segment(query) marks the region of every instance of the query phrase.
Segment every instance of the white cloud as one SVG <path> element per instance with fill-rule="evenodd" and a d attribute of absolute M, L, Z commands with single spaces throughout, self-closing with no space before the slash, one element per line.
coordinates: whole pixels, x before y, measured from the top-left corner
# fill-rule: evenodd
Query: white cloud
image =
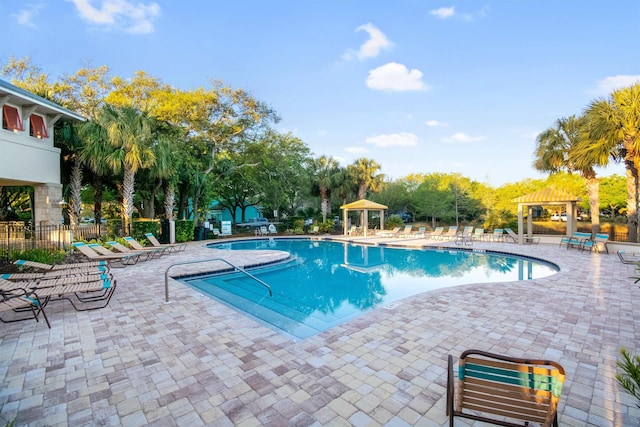
<path fill-rule="evenodd" d="M 449 137 L 443 138 L 442 142 L 458 142 L 467 143 L 483 141 L 487 138 L 483 136 L 481 136 L 474 137 L 460 132 L 458 132 Z"/>
<path fill-rule="evenodd" d="M 467 21 L 471 22 L 476 20 L 476 18 L 484 18 L 488 13 L 490 9 L 489 6 L 485 6 L 477 12 L 473 13 L 468 13 L 463 15 L 462 18 Z"/>
<path fill-rule="evenodd" d="M 483 18 L 487 15 L 490 10 L 490 6 L 483 6 L 479 11 L 470 13 L 466 13 L 460 14 L 456 11 L 454 6 L 449 7 L 443 7 L 438 9 L 430 10 L 429 14 L 435 16 L 440 19 L 446 19 L 454 17 L 468 22 L 474 21 L 478 18 Z"/>
<path fill-rule="evenodd" d="M 154 31 L 153 24 L 154 19 L 160 15 L 160 7 L 157 3 L 153 2 L 147 4 L 139 3 L 134 3 L 128 0 L 67 0 L 75 5 L 78 12 L 81 18 L 90 23 L 103 26 L 119 28 L 127 32 L 141 34 L 150 33 Z M 95 2 L 99 3 L 99 7 L 94 7 Z"/>
<path fill-rule="evenodd" d="M 437 121 L 438 120 L 429 120 L 424 123 L 429 127 L 447 127 L 450 126 L 446 123 Z"/>
<path fill-rule="evenodd" d="M 418 139 L 416 135 L 411 133 L 402 132 L 400 133 L 396 133 L 385 135 L 380 135 L 368 137 L 365 141 L 366 143 L 375 145 L 379 147 L 416 146 Z"/>
<path fill-rule="evenodd" d="M 368 149 L 364 147 L 352 146 L 350 147 L 345 147 L 345 151 L 352 154 L 359 154 L 368 153 L 369 151 Z"/>
<path fill-rule="evenodd" d="M 614 76 L 610 76 L 598 81 L 596 89 L 593 92 L 599 95 L 606 96 L 610 95 L 614 91 L 626 87 L 633 85 L 635 83 L 640 83 L 640 75 L 618 75 Z"/>
<path fill-rule="evenodd" d="M 20 10 L 15 14 L 10 15 L 16 18 L 18 24 L 26 26 L 33 28 L 37 28 L 37 25 L 33 21 L 33 20 L 45 6 L 42 2 L 37 4 L 27 4 L 27 8 Z"/>
<path fill-rule="evenodd" d="M 366 83 L 368 87 L 376 90 L 397 91 L 429 90 L 429 88 L 422 80 L 423 73 L 417 69 L 413 69 L 409 71 L 405 65 L 391 62 L 370 71 Z"/>
<path fill-rule="evenodd" d="M 441 19 L 445 19 L 451 17 L 455 15 L 455 8 L 456 7 L 452 6 L 447 8 L 443 7 L 438 9 L 430 10 L 430 14 L 437 17 Z"/>
<path fill-rule="evenodd" d="M 385 34 L 374 25 L 370 23 L 367 23 L 356 28 L 355 32 L 364 31 L 368 33 L 369 39 L 362 44 L 357 52 L 350 50 L 345 53 L 342 57 L 347 60 L 353 59 L 354 56 L 361 60 L 368 58 L 376 57 L 382 49 L 390 48 L 394 44 L 388 40 Z"/>

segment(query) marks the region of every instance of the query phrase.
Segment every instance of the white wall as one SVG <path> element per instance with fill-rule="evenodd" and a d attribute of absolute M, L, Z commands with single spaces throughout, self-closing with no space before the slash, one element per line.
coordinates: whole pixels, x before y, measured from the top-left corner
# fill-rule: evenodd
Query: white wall
<path fill-rule="evenodd" d="M 23 120 L 24 131 L 16 132 L 0 128 L 0 179 L 36 183 L 60 183 L 60 149 L 53 147 L 53 129 L 48 129 L 50 137 L 39 139 L 29 135 L 29 120 Z"/>

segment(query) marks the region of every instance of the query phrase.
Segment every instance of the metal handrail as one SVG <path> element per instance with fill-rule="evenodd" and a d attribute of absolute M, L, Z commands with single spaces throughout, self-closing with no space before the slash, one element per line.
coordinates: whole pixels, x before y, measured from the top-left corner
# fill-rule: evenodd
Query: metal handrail
<path fill-rule="evenodd" d="M 166 269 L 165 274 L 165 302 L 168 303 L 169 301 L 169 295 L 168 274 L 170 269 L 175 266 L 182 265 L 215 261 L 220 261 L 225 263 L 240 272 L 253 279 L 265 287 L 266 287 L 269 292 L 269 296 L 273 296 L 272 293 L 271 287 L 267 284 L 242 268 L 234 264 L 223 258 L 213 258 L 211 259 L 207 259 L 188 261 L 180 262 L 172 264 Z"/>

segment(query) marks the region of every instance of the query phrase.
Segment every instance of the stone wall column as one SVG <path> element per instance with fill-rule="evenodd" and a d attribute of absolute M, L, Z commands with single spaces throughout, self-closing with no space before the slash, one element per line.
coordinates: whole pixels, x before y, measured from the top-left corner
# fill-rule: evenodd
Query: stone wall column
<path fill-rule="evenodd" d="M 61 224 L 62 218 L 62 212 L 63 204 L 61 203 L 62 199 L 62 184 L 48 183 L 46 184 L 38 184 L 34 185 L 34 216 L 33 220 L 35 225 L 53 224 L 57 225 Z"/>

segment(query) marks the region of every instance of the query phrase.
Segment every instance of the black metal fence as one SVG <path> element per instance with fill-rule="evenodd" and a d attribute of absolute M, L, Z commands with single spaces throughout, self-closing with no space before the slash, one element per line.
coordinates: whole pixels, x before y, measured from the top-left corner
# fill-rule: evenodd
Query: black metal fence
<path fill-rule="evenodd" d="M 61 225 L 35 225 L 28 223 L 17 221 L 0 222 L 0 258 L 8 258 L 9 250 L 48 249 L 58 249 L 63 250 L 71 246 L 72 242 L 82 240 L 89 240 L 101 237 L 107 234 L 113 234 L 114 230 L 103 224 L 82 224 L 77 226 Z"/>
<path fill-rule="evenodd" d="M 609 234 L 609 240 L 617 242 L 628 242 L 628 234 L 625 228 L 621 227 L 616 227 L 623 231 L 617 231 L 615 227 L 608 227 L 602 227 L 600 232 Z M 533 235 L 565 235 L 565 231 L 561 229 L 561 231 L 546 227 L 533 224 Z M 592 232 L 591 227 L 582 229 L 578 225 L 578 230 L 576 231 Z"/>

